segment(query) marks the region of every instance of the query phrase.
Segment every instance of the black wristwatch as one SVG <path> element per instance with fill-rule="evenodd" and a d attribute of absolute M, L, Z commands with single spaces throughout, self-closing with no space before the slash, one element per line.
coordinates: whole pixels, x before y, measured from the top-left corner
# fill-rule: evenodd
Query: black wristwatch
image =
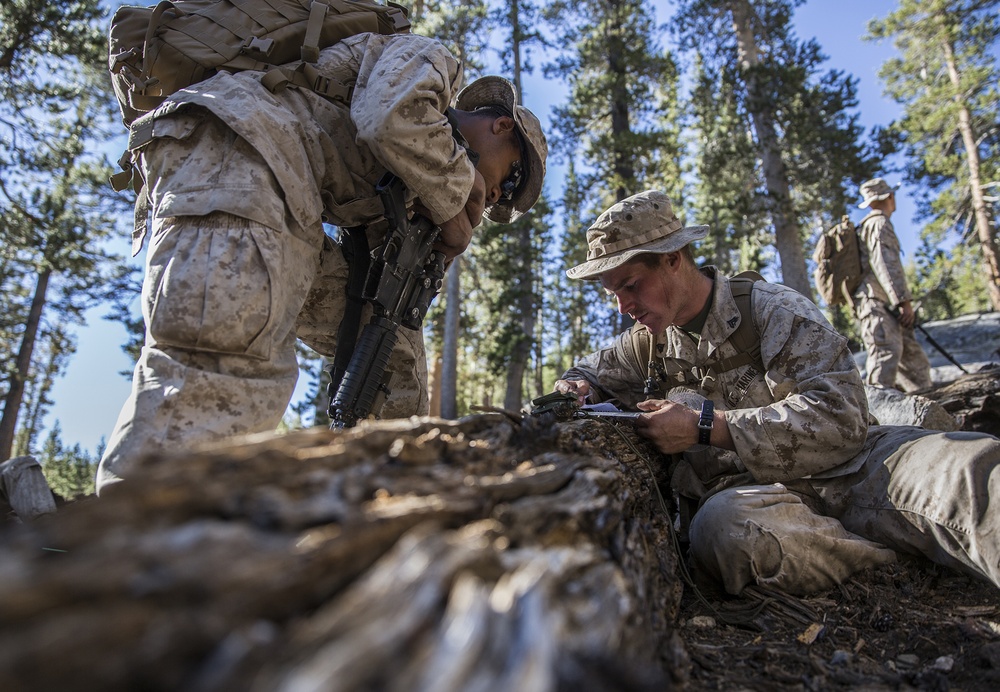
<path fill-rule="evenodd" d="M 714 422 L 714 403 L 710 400 L 706 399 L 703 403 L 700 416 L 698 423 L 698 443 L 702 445 L 710 445 L 710 440 Z"/>

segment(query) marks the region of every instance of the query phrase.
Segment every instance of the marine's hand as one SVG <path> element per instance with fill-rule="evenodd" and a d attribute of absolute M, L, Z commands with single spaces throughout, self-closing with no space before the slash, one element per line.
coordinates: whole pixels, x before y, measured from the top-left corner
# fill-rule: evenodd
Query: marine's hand
<path fill-rule="evenodd" d="M 637 403 L 637 408 L 645 413 L 637 419 L 637 428 L 639 433 L 650 440 L 662 452 L 666 454 L 681 453 L 697 443 L 699 413 L 681 404 L 665 400 L 652 399 Z"/>
<path fill-rule="evenodd" d="M 565 393 L 572 393 L 577 395 L 577 404 L 583 405 L 590 393 L 590 383 L 584 380 L 556 380 L 554 387 L 555 391 Z"/>
<path fill-rule="evenodd" d="M 479 172 L 475 171 L 474 184 L 464 208 L 454 217 L 440 224 L 440 236 L 435 247 L 444 253 L 446 261 L 449 262 L 466 250 L 471 241 L 474 229 L 481 223 L 485 208 L 486 188 L 484 179 Z"/>
<path fill-rule="evenodd" d="M 908 329 L 913 327 L 915 323 L 915 313 L 911 301 L 905 301 L 899 305 L 898 322 L 904 327 Z"/>

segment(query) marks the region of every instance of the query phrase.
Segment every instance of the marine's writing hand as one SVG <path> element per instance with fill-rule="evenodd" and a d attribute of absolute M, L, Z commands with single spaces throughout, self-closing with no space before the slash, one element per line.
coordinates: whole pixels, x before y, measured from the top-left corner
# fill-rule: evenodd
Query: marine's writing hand
<path fill-rule="evenodd" d="M 647 438 L 662 452 L 666 454 L 681 453 L 698 442 L 698 412 L 681 404 L 659 399 L 651 399 L 637 403 L 637 408 L 645 413 L 637 419 L 637 428 L 640 434 Z"/>

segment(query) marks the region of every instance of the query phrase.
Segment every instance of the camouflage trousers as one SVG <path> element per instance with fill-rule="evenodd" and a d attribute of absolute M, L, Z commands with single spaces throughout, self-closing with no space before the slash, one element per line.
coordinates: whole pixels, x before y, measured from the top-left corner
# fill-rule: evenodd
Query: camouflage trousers
<path fill-rule="evenodd" d="M 299 369 L 295 353 L 296 323 L 301 319 L 320 353 L 332 357 L 345 301 L 346 265 L 338 247 L 327 239 L 319 223 L 313 228 L 301 229 L 286 212 L 283 221 L 261 222 L 260 217 L 282 208 L 280 188 L 260 156 L 214 116 L 200 114 L 195 125 L 188 114 L 176 118 L 184 127 L 163 127 L 174 135 L 154 139 L 141 150 L 140 163 L 150 194 L 152 220 L 141 300 L 146 330 L 144 345 L 135 369 L 131 392 L 121 412 L 98 469 L 97 489 L 121 479 L 138 457 L 160 452 L 173 452 L 234 435 L 274 430 L 281 420 L 294 391 Z M 391 361 L 410 387 L 401 386 L 383 415 L 400 416 L 426 412 L 426 367 L 421 334 L 400 339 Z M 188 197 L 175 191 L 192 188 L 191 181 L 203 181 Z"/>
<path fill-rule="evenodd" d="M 895 551 L 921 556 L 1000 586 L 1000 515 L 994 508 L 1000 493 L 1000 440 L 990 435 L 962 432 L 940 433 L 912 427 L 878 426 L 871 428 L 860 470 L 847 476 L 790 483 L 729 488 L 710 497 L 695 514 L 690 527 L 691 550 L 696 569 L 721 582 L 729 593 L 737 594 L 750 583 L 770 585 L 802 596 L 831 588 L 859 570 L 895 561 Z"/>
<path fill-rule="evenodd" d="M 931 386 L 930 365 L 928 358 L 914 335 L 914 330 L 903 328 L 882 302 L 867 297 L 860 297 L 857 309 L 862 339 L 867 352 L 866 368 L 867 372 L 866 383 L 873 385 L 899 389 L 905 393 Z"/>

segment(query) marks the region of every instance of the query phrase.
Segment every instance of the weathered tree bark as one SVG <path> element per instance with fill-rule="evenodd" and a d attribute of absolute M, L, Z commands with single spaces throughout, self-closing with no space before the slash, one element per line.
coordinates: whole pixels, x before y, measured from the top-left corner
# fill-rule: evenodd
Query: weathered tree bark
<path fill-rule="evenodd" d="M 317 429 L 169 458 L 146 458 L 130 478 L 97 499 L 77 503 L 48 518 L 0 535 L 0 689 L 299 690 L 451 690 L 660 689 L 684 676 L 686 656 L 674 629 L 681 593 L 670 525 L 649 460 L 654 457 L 630 430 L 595 421 L 514 420 L 498 413 L 452 421 L 419 419 L 372 424 L 341 432 Z"/>
<path fill-rule="evenodd" d="M 955 418 L 958 428 L 962 430 L 987 433 L 1000 437 L 1000 365 L 994 367 L 986 368 L 979 372 L 962 376 L 954 381 L 920 394 L 925 397 L 940 404 L 944 409 Z"/>

